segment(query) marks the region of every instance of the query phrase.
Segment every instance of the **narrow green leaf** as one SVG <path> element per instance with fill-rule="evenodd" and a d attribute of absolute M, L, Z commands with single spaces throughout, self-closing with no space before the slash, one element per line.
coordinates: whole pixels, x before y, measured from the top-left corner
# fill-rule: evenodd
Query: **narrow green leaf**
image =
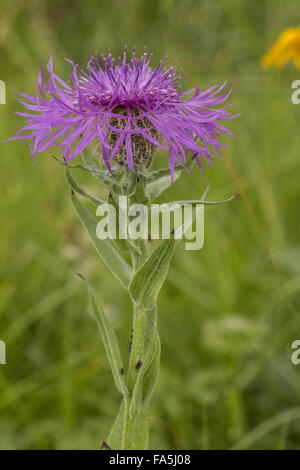
<path fill-rule="evenodd" d="M 141 410 L 131 422 L 132 429 L 129 438 L 130 439 L 129 446 L 126 450 L 145 450 L 148 448 L 149 434 L 149 412 L 147 408 Z M 117 416 L 115 420 L 112 428 L 106 442 L 112 450 L 124 450 L 123 444 L 124 436 L 124 423 L 126 408 L 126 401 L 127 400 L 123 399 Z"/>
<path fill-rule="evenodd" d="M 90 194 L 80 186 L 74 177 L 73 177 L 69 166 L 66 166 L 66 179 L 71 188 L 76 192 L 81 195 L 92 201 L 95 206 L 105 203 L 105 201 Z"/>
<path fill-rule="evenodd" d="M 95 162 L 94 160 L 90 154 L 87 149 L 83 149 L 81 153 L 83 159 L 86 165 L 87 165 L 89 169 L 96 172 L 101 171 L 95 164 Z"/>
<path fill-rule="evenodd" d="M 68 168 L 73 169 L 80 169 L 83 171 L 91 172 L 89 171 L 91 170 L 87 167 L 81 164 L 71 164 L 66 161 L 67 160 L 62 160 L 57 157 L 53 154 L 50 155 L 57 161 L 57 162 L 65 167 L 67 166 Z"/>
<path fill-rule="evenodd" d="M 173 254 L 175 242 L 173 237 L 169 238 L 171 239 L 163 240 L 157 248 L 152 253 L 146 261 L 137 271 L 134 275 L 130 284 L 129 289 L 132 298 L 135 303 L 142 305 L 146 308 L 152 308 L 156 303 L 156 299 L 166 277 L 171 259 Z"/>
<path fill-rule="evenodd" d="M 113 425 L 106 442 L 112 450 L 121 450 L 122 448 L 122 440 L 123 426 L 125 409 L 124 402 L 123 400 L 122 402 L 116 418 Z"/>
<path fill-rule="evenodd" d="M 176 241 L 176 246 L 182 240 L 179 238 L 176 239 L 176 232 L 186 234 L 191 227 L 194 221 L 196 216 L 196 212 L 199 211 L 199 207 L 197 205 L 188 221 L 188 219 L 185 220 L 181 227 L 177 227 L 177 229 L 175 231 L 174 237 Z M 200 200 L 205 200 L 206 197 L 209 191 L 209 185 L 207 185 L 207 186 L 202 194 L 200 198 Z"/>
<path fill-rule="evenodd" d="M 142 407 L 148 407 L 156 387 L 158 381 L 160 364 L 161 349 L 161 345 L 160 340 L 156 326 L 153 325 L 153 330 L 152 334 L 153 338 L 151 348 L 148 353 L 149 359 L 147 360 L 148 364 L 143 372 L 142 393 Z"/>
<path fill-rule="evenodd" d="M 134 421 L 133 429 L 132 432 L 130 449 L 135 450 L 148 450 L 149 434 L 149 411 L 145 408 L 139 413 Z"/>
<path fill-rule="evenodd" d="M 128 393 L 123 377 L 124 371 L 124 367 L 121 355 L 117 338 L 108 318 L 96 300 L 93 287 L 88 280 L 84 278 L 81 274 L 77 273 L 77 274 L 85 283 L 87 287 L 92 308 L 94 314 L 99 327 L 100 333 L 112 372 L 117 389 L 121 393 L 123 397 L 126 397 Z"/>
<path fill-rule="evenodd" d="M 174 174 L 174 178 L 172 182 L 172 180 L 168 169 L 168 174 L 160 177 L 156 180 L 150 182 L 146 184 L 145 192 L 151 202 L 157 198 L 176 181 L 180 177 L 182 170 L 183 169 L 180 170 L 175 170 Z"/>
<path fill-rule="evenodd" d="M 195 205 L 193 204 L 212 205 L 219 205 L 224 204 L 233 200 L 238 197 L 239 197 L 239 193 L 237 193 L 228 198 L 224 200 L 218 201 L 209 201 L 200 199 L 198 200 L 186 200 L 174 201 L 166 203 L 166 204 L 170 205 L 177 204 L 181 205 L 188 204 Z"/>
<path fill-rule="evenodd" d="M 150 173 L 149 176 L 146 173 L 145 175 L 147 183 L 146 188 L 146 194 L 152 202 L 154 200 L 174 183 L 181 175 L 183 171 L 191 169 L 194 163 L 195 159 L 195 154 L 187 160 L 184 166 L 177 164 L 174 169 L 174 176 L 172 181 L 169 168 L 161 169 L 155 171 Z"/>
<path fill-rule="evenodd" d="M 114 240 L 115 244 L 120 251 L 128 252 L 132 251 L 133 252 L 139 256 L 141 255 L 141 252 L 139 248 L 135 245 L 134 241 L 129 238 L 123 239 L 117 238 Z M 120 209 L 118 204 L 112 194 L 109 194 L 108 199 L 108 203 L 113 205 L 115 209 L 116 213 L 116 233 L 118 234 L 120 230 L 119 217 L 119 213 Z"/>
<path fill-rule="evenodd" d="M 113 186 L 115 183 L 113 179 L 111 178 L 110 173 L 106 170 L 102 170 L 97 167 L 93 159 L 89 154 L 89 153 L 86 149 L 81 152 L 83 159 L 86 164 L 88 169 L 96 178 L 104 183 L 109 186 Z"/>
<path fill-rule="evenodd" d="M 145 174 L 146 177 L 149 182 L 152 182 L 157 180 L 165 176 L 169 176 L 170 178 L 170 168 L 162 168 L 164 169 L 159 169 L 152 172 L 151 171 L 149 175 Z M 184 166 L 180 164 L 176 164 L 174 168 L 174 172 L 180 172 L 180 174 L 183 170 L 187 170 L 191 169 L 194 164 L 196 154 L 195 154 L 191 156 L 190 156 L 185 163 Z"/>
<path fill-rule="evenodd" d="M 72 201 L 79 217 L 84 227 L 88 233 L 97 252 L 111 271 L 121 283 L 124 287 L 128 288 L 131 277 L 131 267 L 124 259 L 114 247 L 109 239 L 105 239 L 101 240 L 97 237 L 96 232 L 97 220 L 95 216 L 84 206 L 80 202 L 72 190 Z"/>
<path fill-rule="evenodd" d="M 142 409 L 148 407 L 158 381 L 160 358 L 160 352 L 161 350 L 160 341 L 156 326 L 150 321 L 150 337 L 146 353 L 141 367 L 138 374 L 132 395 L 129 411 L 131 417 L 134 419 L 139 410 L 140 405 Z"/>

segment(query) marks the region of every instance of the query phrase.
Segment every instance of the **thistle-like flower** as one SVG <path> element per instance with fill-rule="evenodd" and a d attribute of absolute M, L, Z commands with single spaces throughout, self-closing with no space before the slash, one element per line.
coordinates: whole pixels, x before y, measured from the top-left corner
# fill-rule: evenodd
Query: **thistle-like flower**
<path fill-rule="evenodd" d="M 68 59 L 73 68 L 69 83 L 64 82 L 54 71 L 52 57 L 47 66 L 47 75 L 40 69 L 38 80 L 39 96 L 35 97 L 22 93 L 20 101 L 30 112 L 22 112 L 16 113 L 28 119 L 26 124 L 13 139 L 30 140 L 32 155 L 43 152 L 54 144 L 59 145 L 66 160 L 71 160 L 91 144 L 100 143 L 103 159 L 107 168 L 111 169 L 111 163 L 126 164 L 133 172 L 138 164 L 149 164 L 156 148 L 167 149 L 171 174 L 173 176 L 175 164 L 184 165 L 189 152 L 193 154 L 196 161 L 202 167 L 203 160 L 211 165 L 213 156 L 220 157 L 220 147 L 224 145 L 218 140 L 222 133 L 233 134 L 219 122 L 230 120 L 233 116 L 224 107 L 218 108 L 227 98 L 230 93 L 221 93 L 225 85 L 216 85 L 204 91 L 194 88 L 184 93 L 179 84 L 182 77 L 177 74 L 174 65 L 169 68 L 165 67 L 166 57 L 155 69 L 150 66 L 151 57 L 145 52 L 140 59 L 136 57 L 135 52 L 128 59 L 126 49 L 117 63 L 110 54 L 101 58 L 93 57 L 89 60 L 85 71 Z"/>
<path fill-rule="evenodd" d="M 280 35 L 277 40 L 269 50 L 263 57 L 261 62 L 264 67 L 268 67 L 273 66 L 279 68 L 281 68 L 287 64 L 291 60 L 293 60 L 295 65 L 298 70 L 300 70 L 300 26 L 295 28 L 288 28 L 283 31 Z"/>

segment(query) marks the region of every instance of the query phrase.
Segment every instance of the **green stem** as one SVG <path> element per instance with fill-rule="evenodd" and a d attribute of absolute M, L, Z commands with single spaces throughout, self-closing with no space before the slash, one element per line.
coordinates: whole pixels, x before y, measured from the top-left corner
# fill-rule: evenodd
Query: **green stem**
<path fill-rule="evenodd" d="M 130 402 L 128 399 L 124 399 L 124 415 L 123 420 L 122 433 L 121 450 L 130 450 L 131 448 L 131 442 L 133 423 L 132 419 L 130 417 L 129 410 Z"/>
<path fill-rule="evenodd" d="M 132 393 L 138 372 L 140 367 L 142 363 L 144 350 L 145 334 L 147 323 L 147 318 L 146 311 L 143 307 L 135 305 L 133 315 L 133 325 L 132 334 L 131 349 L 129 363 L 127 383 L 128 389 L 130 394 Z"/>
<path fill-rule="evenodd" d="M 134 440 L 134 433 L 137 422 L 139 420 L 139 416 L 130 416 L 129 408 L 130 406 L 130 402 L 139 370 L 142 364 L 144 352 L 147 323 L 147 312 L 143 307 L 135 305 L 133 315 L 133 325 L 131 347 L 128 370 L 127 381 L 127 385 L 129 393 L 129 401 L 128 399 L 124 401 L 124 411 L 122 435 L 122 450 L 131 450 L 134 446 L 133 442 Z M 147 435 L 148 432 L 148 419 L 144 419 L 144 427 L 147 427 L 144 431 Z"/>

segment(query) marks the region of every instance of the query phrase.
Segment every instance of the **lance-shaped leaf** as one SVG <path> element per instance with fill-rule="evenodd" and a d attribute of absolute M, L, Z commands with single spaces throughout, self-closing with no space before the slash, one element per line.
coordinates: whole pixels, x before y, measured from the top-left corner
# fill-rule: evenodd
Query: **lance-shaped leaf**
<path fill-rule="evenodd" d="M 80 186 L 76 180 L 73 176 L 71 172 L 70 167 L 66 165 L 66 179 L 71 188 L 76 192 L 92 201 L 95 206 L 105 203 L 105 201 L 90 194 Z"/>
<path fill-rule="evenodd" d="M 121 450 L 122 448 L 123 427 L 124 423 L 125 409 L 125 405 L 124 400 L 121 404 L 120 408 L 116 417 L 113 425 L 106 442 L 112 450 Z"/>
<path fill-rule="evenodd" d="M 84 149 L 81 153 L 83 159 L 86 164 L 87 169 L 99 180 L 106 184 L 106 185 L 110 186 L 114 185 L 114 181 L 107 170 L 102 170 L 97 167 L 93 159 L 90 155 L 87 149 Z"/>
<path fill-rule="evenodd" d="M 156 327 L 152 321 L 150 323 L 150 337 L 145 356 L 143 359 L 143 363 L 139 371 L 133 391 L 129 411 L 131 417 L 134 418 L 141 407 L 143 409 L 148 407 L 157 384 L 159 372 L 160 356 L 161 348 L 159 336 Z"/>
<path fill-rule="evenodd" d="M 144 409 L 139 412 L 135 419 L 133 423 L 133 427 L 132 432 L 130 444 L 130 449 L 135 450 L 148 450 L 149 434 L 149 413 L 148 409 Z"/>
<path fill-rule="evenodd" d="M 89 193 L 79 185 L 77 181 L 73 176 L 71 172 L 71 168 L 69 164 L 66 168 L 66 179 L 72 190 L 92 201 L 95 206 L 97 207 L 101 204 L 107 204 L 105 201 L 99 198 L 94 196 Z M 111 244 L 118 250 L 120 247 L 121 240 L 119 243 L 119 240 L 111 239 Z M 109 195 L 108 202 L 109 204 L 112 200 L 112 199 Z M 117 232 L 118 230 L 118 218 L 117 216 Z M 114 206 L 116 210 L 116 206 L 114 205 Z M 126 241 L 125 239 L 124 242 Z"/>
<path fill-rule="evenodd" d="M 141 252 L 139 248 L 135 245 L 134 241 L 129 238 L 122 239 L 117 237 L 114 241 L 115 245 L 120 251 L 129 252 L 131 251 L 139 256 L 141 255 Z M 116 213 L 116 234 L 120 233 L 120 217 L 119 213 L 120 209 L 119 205 L 116 201 L 116 200 L 111 193 L 108 196 L 108 203 L 112 205 L 115 209 Z"/>
<path fill-rule="evenodd" d="M 143 382 L 142 397 L 142 406 L 146 408 L 149 406 L 151 399 L 156 387 L 158 379 L 159 373 L 160 360 L 161 352 L 161 345 L 160 340 L 157 329 L 155 325 L 153 325 L 153 334 L 152 351 L 149 351 L 149 356 L 148 365 L 144 372 Z"/>
<path fill-rule="evenodd" d="M 219 205 L 227 203 L 239 197 L 239 194 L 237 193 L 228 198 L 224 200 L 218 201 L 209 201 L 201 199 L 197 200 L 198 199 L 192 200 L 182 200 L 165 203 L 166 206 L 179 205 L 181 206 L 186 204 L 193 205 L 199 204 L 204 205 Z M 153 213 L 161 211 L 159 207 L 152 209 Z"/>
<path fill-rule="evenodd" d="M 197 212 L 201 211 L 201 207 L 200 209 L 199 206 L 196 206 L 195 210 L 191 213 L 189 217 L 187 217 L 182 225 L 182 226 L 176 228 L 174 235 L 174 237 L 176 241 L 176 245 L 181 241 L 181 237 L 177 237 L 177 233 L 181 234 L 185 234 L 189 231 L 192 226 L 197 214 Z M 200 198 L 200 200 L 205 200 L 206 197 L 209 191 L 209 185 L 207 185 L 207 186 L 202 194 Z"/>
<path fill-rule="evenodd" d="M 108 186 L 110 191 L 119 192 L 123 193 L 122 192 L 122 186 L 118 183 L 116 174 L 115 177 L 112 177 L 112 173 L 107 170 L 102 170 L 97 167 L 94 161 L 94 160 L 89 153 L 87 149 L 86 149 L 81 152 L 82 156 L 83 159 L 87 166 L 87 168 L 91 173 L 94 176 L 99 180 L 103 182 L 106 186 Z"/>
<path fill-rule="evenodd" d="M 81 169 L 81 170 L 86 172 L 90 172 L 90 169 L 82 164 L 72 164 L 68 163 L 65 159 L 63 160 L 60 159 L 53 154 L 50 155 L 60 164 L 66 167 L 66 166 L 71 169 Z"/>
<path fill-rule="evenodd" d="M 145 410 L 141 410 L 132 422 L 132 431 L 130 437 L 130 450 L 146 450 L 148 447 L 148 442 L 149 438 L 148 431 L 148 409 L 143 409 Z M 124 445 L 125 437 L 124 421 L 125 417 L 127 404 L 124 398 L 120 407 L 119 411 L 109 435 L 106 442 L 111 450 L 123 450 L 124 448 L 129 449 Z"/>
<path fill-rule="evenodd" d="M 124 368 L 117 338 L 108 318 L 96 300 L 93 287 L 88 280 L 84 278 L 81 274 L 77 273 L 77 274 L 85 283 L 87 287 L 92 308 L 94 314 L 99 327 L 100 333 L 112 372 L 117 389 L 121 393 L 124 398 L 129 394 L 123 378 Z"/>
<path fill-rule="evenodd" d="M 178 180 L 184 170 L 189 170 L 193 166 L 195 159 L 195 154 L 188 159 L 184 165 L 175 165 L 173 179 L 170 174 L 170 168 L 160 169 L 150 173 L 150 175 L 145 175 L 147 183 L 145 192 L 151 202 L 158 197 L 167 189 L 177 180 Z"/>
<path fill-rule="evenodd" d="M 77 213 L 84 227 L 88 233 L 97 252 L 111 271 L 121 283 L 124 287 L 128 288 L 131 278 L 131 267 L 124 259 L 113 245 L 109 239 L 100 240 L 97 236 L 96 232 L 97 220 L 95 216 L 83 205 L 80 202 L 72 190 L 72 200 Z"/>
<path fill-rule="evenodd" d="M 194 211 L 185 219 L 183 224 L 176 228 L 174 235 L 176 242 L 176 246 L 180 242 L 181 238 L 180 234 L 187 234 L 192 226 L 197 214 L 201 214 L 202 206 L 207 205 L 217 205 L 224 204 L 233 200 L 239 196 L 239 194 L 235 194 L 227 199 L 219 201 L 209 201 L 205 200 L 206 197 L 209 190 L 209 185 L 207 187 L 202 195 L 199 200 L 176 201 L 168 204 L 176 204 L 183 205 L 187 204 L 191 205 L 195 205 Z"/>
<path fill-rule="evenodd" d="M 181 174 L 183 169 L 182 168 L 174 171 L 174 177 L 172 181 L 170 174 L 169 169 L 167 174 L 164 174 L 164 171 L 162 171 L 162 176 L 158 177 L 158 179 L 153 180 L 146 184 L 145 192 L 147 197 L 152 201 L 159 197 L 163 192 L 167 189 L 179 178 Z"/>
<path fill-rule="evenodd" d="M 135 303 L 142 305 L 147 309 L 151 309 L 156 304 L 156 300 L 159 292 L 167 275 L 167 274 L 174 250 L 174 246 L 175 242 L 173 236 L 169 239 L 163 240 L 157 248 L 152 253 L 146 261 L 137 271 L 134 275 L 130 284 L 129 289 L 132 298 Z"/>
<path fill-rule="evenodd" d="M 93 160 L 87 160 L 91 162 L 91 164 L 86 166 L 82 164 L 71 164 L 65 160 L 61 160 L 54 155 L 52 153 L 52 156 L 57 162 L 66 167 L 70 169 L 79 169 L 83 171 L 91 173 L 91 174 L 111 188 L 115 188 L 115 180 L 111 178 L 108 171 L 106 170 L 102 170 L 98 169 L 92 161 Z M 89 157 L 87 156 L 87 158 L 91 158 Z M 84 157 L 84 161 L 86 160 Z"/>

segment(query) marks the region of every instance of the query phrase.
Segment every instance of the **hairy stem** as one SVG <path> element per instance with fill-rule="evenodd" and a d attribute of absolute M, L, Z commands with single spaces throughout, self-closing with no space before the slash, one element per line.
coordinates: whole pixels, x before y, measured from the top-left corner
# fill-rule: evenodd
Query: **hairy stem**
<path fill-rule="evenodd" d="M 133 422 L 129 414 L 129 407 L 130 403 L 128 399 L 124 400 L 124 411 L 123 424 L 122 433 L 121 450 L 130 450 L 131 448 L 131 442 L 133 426 Z"/>
<path fill-rule="evenodd" d="M 127 384 L 130 395 L 132 393 L 136 378 L 140 368 L 142 364 L 144 349 L 145 337 L 145 332 L 147 324 L 147 318 L 146 311 L 143 307 L 135 305 L 133 315 L 133 324 L 131 346 L 128 373 Z"/>
<path fill-rule="evenodd" d="M 146 310 L 142 307 L 135 305 L 133 311 L 133 324 L 130 355 L 129 362 L 127 380 L 127 385 L 129 393 L 129 399 L 125 400 L 124 405 L 123 430 L 122 431 L 122 450 L 127 450 L 132 449 L 134 445 L 133 442 L 135 438 L 134 434 L 136 425 L 136 421 L 139 417 L 130 416 L 129 408 L 130 406 L 130 402 L 139 370 L 142 365 L 145 345 L 147 322 Z M 147 420 L 145 420 L 144 428 L 148 426 Z M 148 427 L 144 432 L 148 433 Z"/>

